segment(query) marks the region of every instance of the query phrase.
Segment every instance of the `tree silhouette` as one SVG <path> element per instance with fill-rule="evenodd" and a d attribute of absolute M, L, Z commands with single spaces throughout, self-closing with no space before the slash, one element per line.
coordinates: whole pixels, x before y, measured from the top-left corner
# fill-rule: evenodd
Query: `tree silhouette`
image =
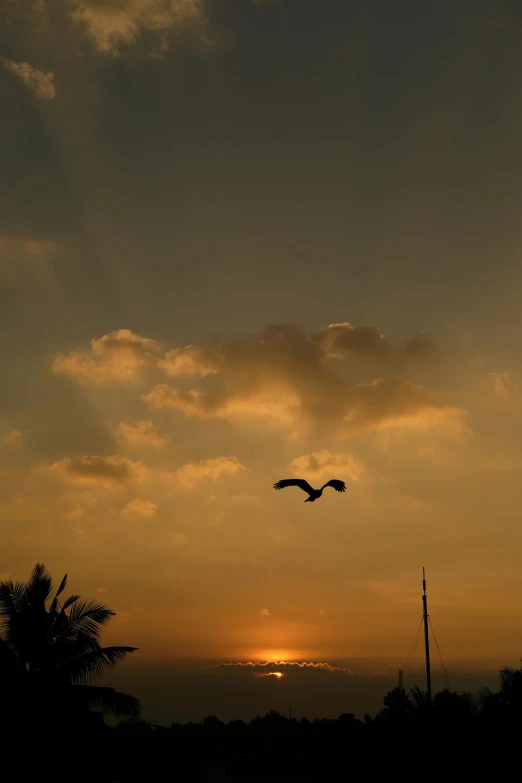
<path fill-rule="evenodd" d="M 67 585 L 66 574 L 47 608 L 53 589 L 51 576 L 43 564 L 36 564 L 27 583 L 7 581 L 0 582 L 0 683 L 4 716 L 6 708 L 27 720 L 43 713 L 64 716 L 83 714 L 91 710 L 111 713 L 117 717 L 138 716 L 141 704 L 138 699 L 107 687 L 90 686 L 91 678 L 101 675 L 112 669 L 136 648 L 123 646 L 101 647 L 99 641 L 102 629 L 115 613 L 94 601 L 81 600 L 79 595 L 72 595 L 61 604 L 58 599 Z"/>
<path fill-rule="evenodd" d="M 477 695 L 480 709 L 483 714 L 488 717 L 508 717 L 513 719 L 522 720 L 522 669 L 517 669 L 506 667 L 500 670 L 500 690 L 496 693 L 492 692 L 488 687 L 484 687 L 479 690 Z"/>

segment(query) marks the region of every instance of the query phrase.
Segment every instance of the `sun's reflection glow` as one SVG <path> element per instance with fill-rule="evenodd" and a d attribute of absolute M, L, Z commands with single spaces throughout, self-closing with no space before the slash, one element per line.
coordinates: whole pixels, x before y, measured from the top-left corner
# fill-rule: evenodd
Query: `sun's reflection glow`
<path fill-rule="evenodd" d="M 254 676 L 257 678 L 262 678 L 273 677 L 277 679 L 278 680 L 282 679 L 285 675 L 281 672 L 269 672 L 267 673 L 256 673 Z"/>

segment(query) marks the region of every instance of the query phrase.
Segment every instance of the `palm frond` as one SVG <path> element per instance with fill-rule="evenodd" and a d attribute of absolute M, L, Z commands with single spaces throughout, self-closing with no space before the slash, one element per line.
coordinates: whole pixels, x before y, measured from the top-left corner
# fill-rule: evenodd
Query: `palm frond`
<path fill-rule="evenodd" d="M 48 609 L 47 602 L 52 593 L 52 579 L 43 564 L 36 564 L 27 583 L 0 582 L 0 682 L 3 700 L 11 693 L 13 707 L 22 704 L 21 710 L 26 710 L 24 693 L 29 699 L 28 703 L 55 702 L 61 708 L 80 706 L 73 692 L 86 688 L 85 694 L 89 695 L 91 705 L 113 713 L 118 717 L 136 716 L 139 711 L 139 701 L 125 694 L 120 694 L 109 688 L 92 688 L 87 684 L 92 677 L 105 674 L 138 648 L 122 646 L 100 647 L 99 640 L 102 629 L 115 613 L 97 602 L 83 600 L 77 595 L 72 595 L 66 599 L 61 607 L 58 598 L 66 587 L 67 574 L 62 581 Z"/>
<path fill-rule="evenodd" d="M 135 718 L 139 717 L 141 710 L 141 704 L 140 700 L 130 695 L 124 693 L 118 692 L 111 688 L 85 685 L 81 685 L 75 687 L 75 693 L 80 700 L 91 710 L 104 713 L 109 713 L 118 718 Z"/>
<path fill-rule="evenodd" d="M 52 646 L 52 658 L 54 667 L 61 668 L 73 661 L 88 654 L 96 651 L 100 649 L 99 641 L 90 635 L 79 634 L 75 636 L 68 637 L 58 631 L 57 635 Z M 65 617 L 65 623 L 68 618 Z M 59 620 L 62 618 L 60 614 Z"/>
<path fill-rule="evenodd" d="M 26 591 L 27 599 L 33 609 L 45 607 L 46 602 L 50 596 L 52 591 L 52 577 L 43 564 L 36 564 L 26 586 Z"/>
<path fill-rule="evenodd" d="M 414 687 L 410 689 L 410 697 L 412 702 L 415 707 L 422 707 L 428 704 L 428 698 L 427 693 L 423 692 L 418 686 L 414 686 Z"/>
<path fill-rule="evenodd" d="M 482 686 L 477 692 L 476 696 L 478 704 L 481 706 L 488 701 L 495 697 L 497 695 L 487 686 Z"/>
<path fill-rule="evenodd" d="M 57 597 L 61 594 L 65 587 L 67 583 L 67 573 L 66 573 L 56 593 L 56 597 Z"/>
<path fill-rule="evenodd" d="M 93 601 L 81 600 L 83 601 L 76 601 L 69 615 L 69 630 L 76 629 L 85 633 L 91 633 L 97 636 L 102 628 L 115 613 L 106 607 Z"/>
<path fill-rule="evenodd" d="M 0 583 L 0 619 L 8 621 L 21 611 L 26 592 L 26 585 L 21 582 L 14 583 L 11 581 Z"/>
<path fill-rule="evenodd" d="M 70 606 L 80 598 L 80 596 L 78 595 L 71 595 L 65 602 L 62 607 L 62 612 L 63 612 Z"/>
<path fill-rule="evenodd" d="M 100 676 L 111 670 L 119 663 L 125 659 L 126 655 L 137 650 L 138 648 L 122 646 L 99 648 L 82 655 L 73 658 L 60 666 L 59 671 L 61 676 L 76 684 L 83 684 L 89 682 L 92 677 Z"/>

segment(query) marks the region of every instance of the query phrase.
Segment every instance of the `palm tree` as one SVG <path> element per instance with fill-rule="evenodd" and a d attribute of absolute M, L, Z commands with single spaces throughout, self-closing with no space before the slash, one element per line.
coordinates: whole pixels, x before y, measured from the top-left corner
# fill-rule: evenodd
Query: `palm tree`
<path fill-rule="evenodd" d="M 522 715 L 522 669 L 515 669 L 507 667 L 500 670 L 500 688 L 498 692 L 493 692 L 486 686 L 482 687 L 477 693 L 480 710 L 486 716 L 498 718 L 503 716 L 521 719 Z"/>
<path fill-rule="evenodd" d="M 111 688 L 90 685 L 90 680 L 111 670 L 136 648 L 124 646 L 102 647 L 99 642 L 101 631 L 115 613 L 94 601 L 81 600 L 79 595 L 72 595 L 61 604 L 58 599 L 68 583 L 66 574 L 47 608 L 53 589 L 51 576 L 43 564 L 36 564 L 27 583 L 7 581 L 0 582 L 0 694 L 3 715 L 10 714 L 25 722 L 37 715 L 40 722 L 43 711 L 47 718 L 59 716 L 61 721 L 93 711 L 112 714 L 116 717 L 136 717 L 141 709 L 139 700 L 129 695 L 117 692 Z"/>

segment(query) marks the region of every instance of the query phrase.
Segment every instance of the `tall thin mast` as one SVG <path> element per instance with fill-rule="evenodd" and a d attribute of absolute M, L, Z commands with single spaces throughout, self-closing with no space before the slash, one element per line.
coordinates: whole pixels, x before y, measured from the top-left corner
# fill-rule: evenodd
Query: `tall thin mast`
<path fill-rule="evenodd" d="M 426 581 L 425 576 L 425 570 L 423 566 L 423 598 L 422 596 L 423 606 L 424 634 L 425 640 L 426 668 L 427 690 L 428 703 L 431 704 L 432 695 L 431 682 L 430 654 L 429 645 L 428 619 L 429 617 L 427 610 Z"/>

